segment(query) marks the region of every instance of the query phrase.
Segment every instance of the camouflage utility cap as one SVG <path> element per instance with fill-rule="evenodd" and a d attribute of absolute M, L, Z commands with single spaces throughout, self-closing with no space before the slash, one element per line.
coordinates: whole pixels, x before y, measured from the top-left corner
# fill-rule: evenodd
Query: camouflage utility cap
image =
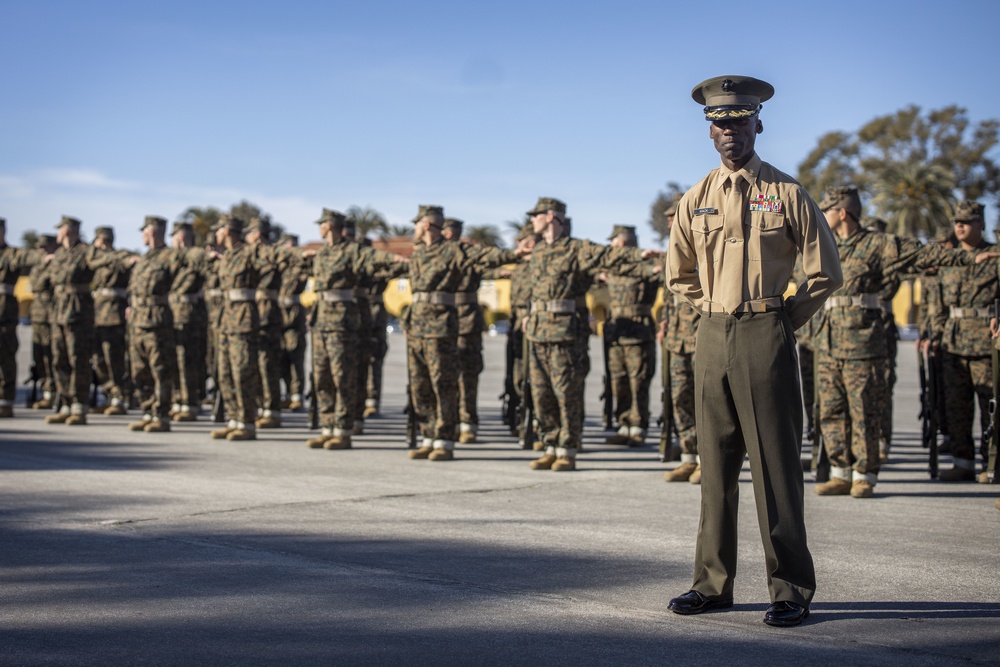
<path fill-rule="evenodd" d="M 220 216 L 217 228 L 219 229 L 226 228 L 239 235 L 242 235 L 244 231 L 244 224 L 242 220 L 231 215 L 225 214 Z"/>
<path fill-rule="evenodd" d="M 265 219 L 254 216 L 250 221 L 246 228 L 246 231 L 258 231 L 263 235 L 267 235 L 270 229 L 270 223 Z"/>
<path fill-rule="evenodd" d="M 173 224 L 172 235 L 182 232 L 193 231 L 193 224 L 189 222 L 183 221 L 175 221 Z"/>
<path fill-rule="evenodd" d="M 338 211 L 326 208 L 323 207 L 321 217 L 316 222 L 316 224 L 322 224 L 328 222 L 337 227 L 343 227 L 347 217 L 342 213 Z"/>
<path fill-rule="evenodd" d="M 954 222 L 984 222 L 984 206 L 980 203 L 973 200 L 965 200 L 958 203 L 955 208 L 955 211 L 951 219 Z"/>
<path fill-rule="evenodd" d="M 444 214 L 443 211 L 443 207 L 436 205 L 419 205 L 418 210 L 418 214 L 411 220 L 415 224 L 425 217 L 430 216 L 443 218 Z"/>
<path fill-rule="evenodd" d="M 165 229 L 167 223 L 167 219 L 157 216 L 147 216 L 144 218 L 144 222 L 140 230 L 141 231 L 148 227 L 153 226 L 159 228 Z"/>
<path fill-rule="evenodd" d="M 554 211 L 562 215 L 566 214 L 567 207 L 565 203 L 558 199 L 549 197 L 540 197 L 533 209 L 527 212 L 527 215 L 532 216 L 550 211 Z"/>
<path fill-rule="evenodd" d="M 63 226 L 67 226 L 79 229 L 81 225 L 81 221 L 77 219 L 70 216 L 62 216 L 60 223 L 56 225 L 56 229 L 62 228 Z"/>
<path fill-rule="evenodd" d="M 608 238 L 609 241 L 614 239 L 620 235 L 636 236 L 636 228 L 633 226 L 615 225 L 612 232 Z"/>
<path fill-rule="evenodd" d="M 114 231 L 112 227 L 108 226 L 101 226 L 96 228 L 95 227 L 94 235 L 95 233 L 95 238 L 102 237 L 114 240 Z"/>
<path fill-rule="evenodd" d="M 834 208 L 842 208 L 854 217 L 855 221 L 859 221 L 861 216 L 862 207 L 859 193 L 855 186 L 834 186 L 827 189 L 819 203 L 820 209 L 824 212 Z"/>
<path fill-rule="evenodd" d="M 773 97 L 774 89 L 771 84 L 752 77 L 737 75 L 725 75 L 709 79 L 697 85 L 691 92 L 692 99 L 704 106 L 705 119 L 710 121 L 756 117 L 762 108 L 762 103 Z"/>
<path fill-rule="evenodd" d="M 38 236 L 38 245 L 44 246 L 47 245 L 54 245 L 57 241 L 56 236 L 51 234 L 42 234 Z"/>
<path fill-rule="evenodd" d="M 521 227 L 515 239 L 516 242 L 519 242 L 528 238 L 534 238 L 537 242 L 539 235 L 535 233 L 532 226 L 529 224 Z"/>
<path fill-rule="evenodd" d="M 463 231 L 464 221 L 454 218 L 446 218 L 443 223 L 443 227 L 453 229 L 460 233 Z"/>
<path fill-rule="evenodd" d="M 294 245 L 298 245 L 299 241 L 298 235 L 286 233 L 283 233 L 279 239 L 279 243 L 285 243 L 290 241 Z"/>

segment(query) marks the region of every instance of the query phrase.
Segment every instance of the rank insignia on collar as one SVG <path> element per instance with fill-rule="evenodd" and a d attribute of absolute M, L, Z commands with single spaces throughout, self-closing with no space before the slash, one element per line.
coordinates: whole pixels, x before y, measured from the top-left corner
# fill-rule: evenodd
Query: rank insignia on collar
<path fill-rule="evenodd" d="M 763 194 L 758 194 L 756 197 L 749 200 L 749 211 L 760 211 L 774 213 L 783 213 L 783 201 L 774 196 L 766 196 Z"/>

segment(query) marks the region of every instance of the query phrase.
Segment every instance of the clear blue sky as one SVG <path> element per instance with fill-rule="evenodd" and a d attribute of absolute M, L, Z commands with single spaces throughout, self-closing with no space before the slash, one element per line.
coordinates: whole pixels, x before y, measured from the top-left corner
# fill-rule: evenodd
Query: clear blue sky
<path fill-rule="evenodd" d="M 226 207 L 246 197 L 279 221 L 311 240 L 321 207 L 373 206 L 396 225 L 410 220 L 420 203 L 437 203 L 469 224 L 496 224 L 519 218 L 541 194 L 567 200 L 577 235 L 602 240 L 614 224 L 637 224 L 641 241 L 653 237 L 646 223 L 654 194 L 670 179 L 690 186 L 718 164 L 700 108 L 688 95 L 695 83 L 718 74 L 750 74 L 773 83 L 777 95 L 765 105 L 758 151 L 764 159 L 792 174 L 820 135 L 833 129 L 854 130 L 868 120 L 912 103 L 928 108 L 962 104 L 974 120 L 1000 116 L 996 32 L 1000 22 L 1000 1 L 804 3 L 800 2 L 718 3 L 614 2 L 295 2 L 188 2 L 0 0 L 0 215 L 8 218 L 8 237 L 17 244 L 24 229 L 50 230 L 64 213 L 82 218 L 88 239 L 96 225 L 115 225 L 121 247 L 139 247 L 138 226 L 146 213 L 175 218 L 189 205 Z"/>

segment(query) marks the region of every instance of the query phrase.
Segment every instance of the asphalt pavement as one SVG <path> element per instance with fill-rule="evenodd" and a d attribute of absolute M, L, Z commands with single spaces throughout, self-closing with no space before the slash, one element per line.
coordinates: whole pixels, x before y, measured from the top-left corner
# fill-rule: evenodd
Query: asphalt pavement
<path fill-rule="evenodd" d="M 598 397 L 603 369 L 598 339 L 593 339 L 584 451 L 573 474 L 529 470 L 534 453 L 520 450 L 498 419 L 503 370 L 503 337 L 485 337 L 486 365 L 480 392 L 481 443 L 458 448 L 455 462 L 408 461 L 404 441 L 405 339 L 394 334 L 386 367 L 383 415 L 369 420 L 351 451 L 309 450 L 306 415 L 285 414 L 286 426 L 251 442 L 213 441 L 208 417 L 161 434 L 131 433 L 125 425 L 137 417 L 91 417 L 88 427 L 45 425 L 43 412 L 25 409 L 21 392 L 15 419 L 0 421 L 0 664 L 499 665 L 652 665 L 796 663 L 814 665 L 1000 664 L 1000 514 L 994 506 L 1000 486 L 932 482 L 919 441 L 915 355 L 909 342 L 901 351 L 895 410 L 895 448 L 871 500 L 816 497 L 806 477 L 806 517 L 819 583 L 810 618 L 798 628 L 776 629 L 761 624 L 768 597 L 748 466 L 741 480 L 740 567 L 733 610 L 686 618 L 666 611 L 667 600 L 690 587 L 700 487 L 663 481 L 655 445 L 631 449 L 603 444 Z M 28 344 L 21 344 L 19 371 L 27 372 Z"/>

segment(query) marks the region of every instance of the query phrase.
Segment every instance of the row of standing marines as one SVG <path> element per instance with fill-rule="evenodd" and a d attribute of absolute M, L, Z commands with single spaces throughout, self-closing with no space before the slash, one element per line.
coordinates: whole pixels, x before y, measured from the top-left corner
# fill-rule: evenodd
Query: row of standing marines
<path fill-rule="evenodd" d="M 507 422 L 525 435 L 512 417 L 525 387 L 534 387 L 534 448 L 546 452 L 532 467 L 573 470 L 582 439 L 584 381 L 589 371 L 589 316 L 584 295 L 598 281 L 608 284 L 611 308 L 604 330 L 608 411 L 619 430 L 607 443 L 644 445 L 651 422 L 649 400 L 658 340 L 663 351 L 664 403 L 662 459 L 681 458 L 664 480 L 700 482 L 694 410 L 694 346 L 700 312 L 677 296 L 667 302 L 657 325 L 652 309 L 663 278 L 653 260 L 640 257 L 634 227 L 615 226 L 607 247 L 569 237 L 565 203 L 541 197 L 517 238 L 517 250 L 506 251 L 461 241 L 462 221 L 445 217 L 440 206 L 422 206 L 414 220 L 418 250 L 410 262 L 355 242 L 353 224 L 339 212 L 325 209 L 317 224 L 327 245 L 319 251 L 303 251 L 289 234 L 271 246 L 265 222 L 224 217 L 214 230 L 216 245 L 196 249 L 190 223 L 174 222 L 171 248 L 166 247 L 166 220 L 149 216 L 142 227 L 145 256 L 115 250 L 113 229 L 98 227 L 92 246 L 80 242 L 79 220 L 65 216 L 56 235 L 41 235 L 38 252 L 4 250 L 5 311 L 16 307 L 11 288 L 19 273 L 28 270 L 34 297 L 31 309 L 34 365 L 43 393 L 34 408 L 59 408 L 50 423 L 85 424 L 87 411 L 123 415 L 133 392 L 145 413 L 133 431 L 168 431 L 170 420 L 193 421 L 206 398 L 208 368 L 221 395 L 228 424 L 211 435 L 235 440 L 255 438 L 256 429 L 281 426 L 281 409 L 302 409 L 306 384 L 306 335 L 312 329 L 314 381 L 322 431 L 307 444 L 328 449 L 349 448 L 352 436 L 363 432 L 364 418 L 378 413 L 386 343 L 383 291 L 391 278 L 409 277 L 415 298 L 405 317 L 412 405 L 422 439 L 412 458 L 452 459 L 455 442 L 473 444 L 478 430 L 478 377 L 483 369 L 482 340 L 485 322 L 476 294 L 483 279 L 506 277 L 512 280 Z M 819 204 L 836 236 L 846 283 L 798 335 L 808 433 L 829 461 L 829 480 L 816 486 L 817 494 L 871 497 L 880 466 L 888 460 L 892 431 L 892 403 L 898 336 L 891 301 L 903 279 L 921 274 L 923 289 L 921 336 L 928 365 L 936 369 L 942 405 L 932 407 L 955 465 L 938 476 L 945 481 L 985 481 L 985 471 L 977 475 L 972 430 L 974 400 L 979 402 L 983 433 L 988 431 L 993 391 L 990 326 L 993 302 L 1000 294 L 994 263 L 969 266 L 963 258 L 989 249 L 982 204 L 962 201 L 952 219 L 955 231 L 928 247 L 885 233 L 885 221 L 863 219 L 861 199 L 855 187 L 830 187 Z M 13 414 L 13 371 L 6 370 L 0 414 Z M 310 276 L 315 280 L 316 306 L 310 315 L 299 299 Z M 108 404 L 95 407 L 86 398 L 92 378 L 102 389 Z M 535 249 L 540 257 L 509 270 L 496 268 L 530 256 Z M 5 314 L 5 345 L 17 314 Z M 979 451 L 986 466 L 988 444 L 984 438 Z M 524 361 L 536 371 L 525 378 Z M 671 225 L 677 202 L 666 213 Z"/>

